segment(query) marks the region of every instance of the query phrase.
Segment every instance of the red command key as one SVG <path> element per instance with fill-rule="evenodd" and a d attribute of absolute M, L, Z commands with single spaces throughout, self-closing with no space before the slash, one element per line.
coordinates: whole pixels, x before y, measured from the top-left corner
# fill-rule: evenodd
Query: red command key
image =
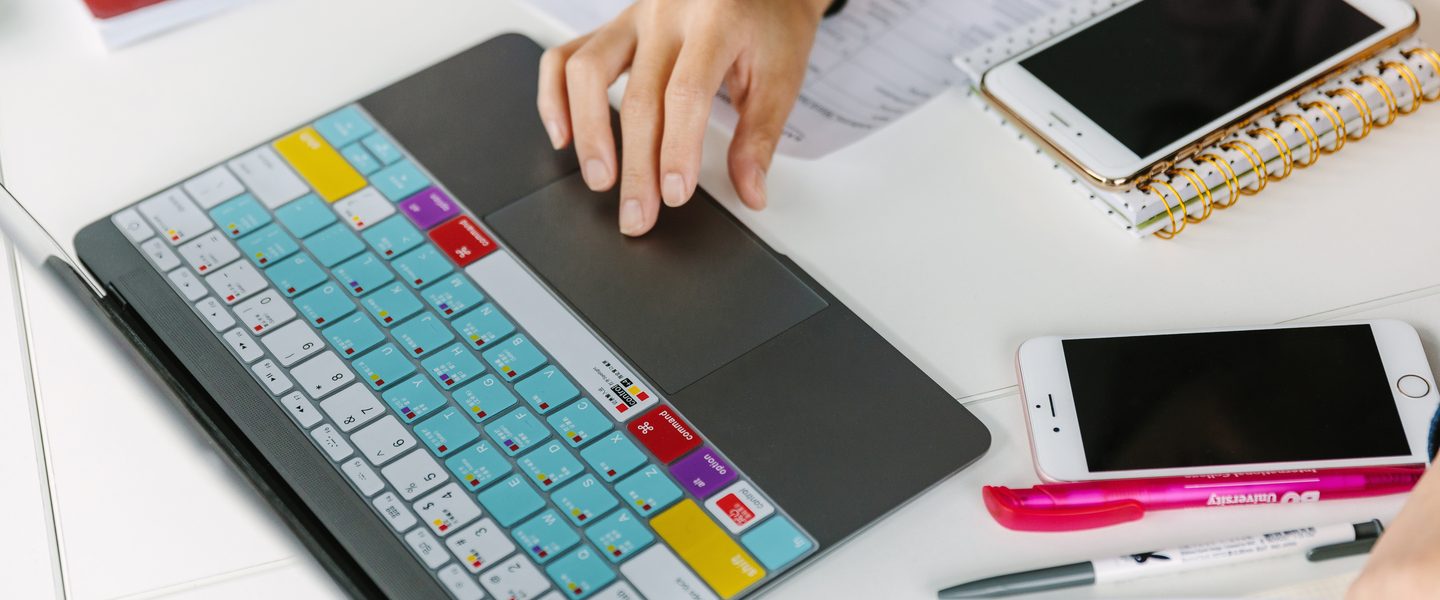
<path fill-rule="evenodd" d="M 429 238 L 458 265 L 463 267 L 489 254 L 499 247 L 467 216 L 460 216 L 437 227 L 428 233 Z"/>
<path fill-rule="evenodd" d="M 668 464 L 700 445 L 701 440 L 692 427 L 667 407 L 661 406 L 631 421 L 628 427 L 632 434 L 662 462 Z"/>

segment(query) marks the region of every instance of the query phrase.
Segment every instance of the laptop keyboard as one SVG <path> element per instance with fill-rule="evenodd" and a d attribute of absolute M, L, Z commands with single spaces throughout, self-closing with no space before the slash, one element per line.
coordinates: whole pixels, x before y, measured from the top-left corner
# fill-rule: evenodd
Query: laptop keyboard
<path fill-rule="evenodd" d="M 815 543 L 629 366 L 623 362 L 357 105 L 351 105 L 113 215 L 112 219 L 247 368 L 427 569 L 458 599 L 731 598 L 754 588 L 815 551 Z"/>

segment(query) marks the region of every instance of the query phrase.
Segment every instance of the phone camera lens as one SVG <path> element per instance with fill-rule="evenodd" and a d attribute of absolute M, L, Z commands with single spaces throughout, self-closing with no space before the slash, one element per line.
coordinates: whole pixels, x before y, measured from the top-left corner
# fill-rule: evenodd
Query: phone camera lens
<path fill-rule="evenodd" d="M 1056 427 L 1052 429 L 1054 430 L 1053 431 L 1058 433 L 1060 430 L 1060 428 Z"/>

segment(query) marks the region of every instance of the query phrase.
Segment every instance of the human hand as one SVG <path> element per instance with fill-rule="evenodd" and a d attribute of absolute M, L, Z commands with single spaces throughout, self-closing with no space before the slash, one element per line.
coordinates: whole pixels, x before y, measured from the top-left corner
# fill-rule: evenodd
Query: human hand
<path fill-rule="evenodd" d="M 1417 485 L 1401 512 L 1385 531 L 1377 543 L 1360 576 L 1347 592 L 1347 600 L 1385 599 L 1390 600 L 1440 598 L 1440 474 L 1431 469 Z"/>
<path fill-rule="evenodd" d="M 740 116 L 728 154 L 729 175 L 743 203 L 756 211 L 766 206 L 765 178 L 785 123 L 799 92 L 818 25 L 831 0 L 637 0 L 612 21 L 589 34 L 547 51 L 541 59 L 538 96 L 538 111 L 556 150 L 574 142 L 585 182 L 594 191 L 611 190 L 619 173 L 620 193 L 619 230 L 626 235 L 641 236 L 656 224 L 662 199 L 667 206 L 680 207 L 693 195 L 699 174 L 703 140 L 712 101 L 723 81 Z M 606 89 L 628 68 L 630 75 L 620 109 L 624 155 L 618 169 Z"/>

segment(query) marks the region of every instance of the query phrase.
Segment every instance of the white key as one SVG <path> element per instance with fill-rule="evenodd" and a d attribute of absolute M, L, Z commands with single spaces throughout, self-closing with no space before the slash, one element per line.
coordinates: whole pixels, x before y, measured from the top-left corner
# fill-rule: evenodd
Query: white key
<path fill-rule="evenodd" d="M 167 271 L 180 265 L 180 260 L 175 254 L 166 244 L 158 238 L 153 238 L 141 243 L 140 248 L 155 265 L 160 271 Z"/>
<path fill-rule="evenodd" d="M 314 399 L 319 399 L 346 385 L 355 379 L 355 375 L 348 365 L 333 352 L 327 351 L 293 368 L 291 374 L 305 391 Z"/>
<path fill-rule="evenodd" d="M 305 323 L 301 320 L 296 320 L 276 329 L 268 335 L 262 338 L 262 342 L 267 350 L 279 360 L 282 365 L 287 367 L 320 350 L 324 345 L 316 333 Z M 346 430 L 350 429 L 342 426 Z"/>
<path fill-rule="evenodd" d="M 259 347 L 245 331 L 238 328 L 229 330 L 222 336 L 225 340 L 240 357 L 247 364 L 263 356 L 263 353 Z"/>
<path fill-rule="evenodd" d="M 515 551 L 516 547 L 509 537 L 493 520 L 486 518 L 473 525 L 455 533 L 448 538 L 445 543 L 455 557 L 472 573 L 476 573 Z"/>
<path fill-rule="evenodd" d="M 333 207 L 343 220 L 355 230 L 361 230 L 382 220 L 395 212 L 394 205 L 377 190 L 367 187 L 334 203 Z"/>
<path fill-rule="evenodd" d="M 622 581 L 605 589 L 591 597 L 593 600 L 643 600 L 643 597 L 627 583 Z"/>
<path fill-rule="evenodd" d="M 656 544 L 632 558 L 620 567 L 621 572 L 639 592 L 650 598 L 679 598 L 697 600 L 718 600 L 705 584 L 688 570 L 673 553 L 670 549 L 662 544 Z"/>
<path fill-rule="evenodd" d="M 417 523 L 414 516 L 399 498 L 392 492 L 387 492 L 375 498 L 372 503 L 396 532 L 403 532 Z"/>
<path fill-rule="evenodd" d="M 732 533 L 739 534 L 773 514 L 775 510 L 773 505 L 758 492 L 749 482 L 739 481 L 714 495 L 704 505 L 716 519 Z"/>
<path fill-rule="evenodd" d="M 339 461 L 353 454 L 353 449 L 350 445 L 333 426 L 326 424 L 312 430 L 311 435 L 327 453 L 332 461 Z"/>
<path fill-rule="evenodd" d="M 133 242 L 140 242 L 154 235 L 154 231 L 134 208 L 121 211 L 112 217 L 112 222 Z"/>
<path fill-rule="evenodd" d="M 375 465 L 382 465 L 403 454 L 417 444 L 415 439 L 392 415 L 387 417 L 355 433 L 351 439 L 360 449 L 361 453 Z M 358 385 L 352 387 L 364 390 L 364 386 Z"/>
<path fill-rule="evenodd" d="M 420 519 L 428 525 L 433 532 L 442 537 L 481 516 L 481 510 L 473 499 L 458 484 L 451 482 L 417 501 L 413 506 Z"/>
<path fill-rule="evenodd" d="M 218 331 L 222 331 L 235 325 L 235 320 L 225 309 L 219 301 L 212 297 L 207 297 L 194 305 L 206 319 L 214 330 Z"/>
<path fill-rule="evenodd" d="M 321 409 L 344 431 L 348 432 L 373 419 L 385 414 L 385 410 L 372 392 L 362 385 L 358 384 L 349 387 L 321 402 Z"/>
<path fill-rule="evenodd" d="M 171 281 L 189 301 L 195 301 L 204 296 L 207 292 L 206 288 L 194 274 L 188 269 L 181 268 L 175 270 L 168 274 L 168 277 Z"/>
<path fill-rule="evenodd" d="M 438 577 L 447 590 L 455 600 L 481 600 L 486 596 L 475 580 L 457 565 L 450 565 L 438 571 Z"/>
<path fill-rule="evenodd" d="M 406 541 L 428 567 L 432 569 L 439 567 L 449 560 L 449 556 L 438 541 L 425 528 L 416 528 L 404 536 Z"/>
<path fill-rule="evenodd" d="M 279 401 L 290 413 L 302 428 L 308 429 L 321 421 L 322 416 L 308 398 L 298 391 L 294 391 L 285 395 Z"/>
<path fill-rule="evenodd" d="M 372 496 L 384 488 L 384 484 L 377 473 L 359 457 L 348 460 L 342 464 L 342 470 L 366 497 Z"/>
<path fill-rule="evenodd" d="M 412 500 L 421 494 L 445 482 L 448 477 L 445 471 L 427 452 L 415 451 L 404 456 L 389 465 L 382 468 L 381 473 L 405 500 Z"/>
<path fill-rule="evenodd" d="M 213 291 L 225 302 L 232 305 L 268 287 L 267 280 L 247 261 L 240 261 L 219 269 L 204 277 L 206 282 Z"/>
<path fill-rule="evenodd" d="M 268 389 L 272 395 L 278 396 L 293 387 L 293 383 L 273 361 L 267 359 L 259 362 L 252 366 L 251 369 Z"/>
<path fill-rule="evenodd" d="M 202 209 L 208 210 L 244 192 L 244 188 L 238 180 L 221 164 L 185 182 L 182 187 L 195 201 Z"/>
<path fill-rule="evenodd" d="M 280 156 L 268 146 L 262 146 L 229 161 L 228 165 L 259 201 L 271 210 L 299 197 L 309 191 L 308 187 Z"/>
<path fill-rule="evenodd" d="M 238 249 L 219 231 L 212 231 L 196 237 L 192 240 L 178 247 L 178 251 L 187 264 L 203 275 L 240 257 Z"/>
<path fill-rule="evenodd" d="M 480 576 L 480 582 L 490 594 L 499 598 L 518 600 L 526 600 L 536 598 L 550 587 L 549 581 L 530 560 L 522 555 L 517 554 L 510 559 L 502 562 Z M 657 598 L 668 598 L 665 596 L 657 596 Z"/>
<path fill-rule="evenodd" d="M 253 297 L 236 305 L 234 310 L 249 332 L 263 334 L 278 326 L 283 324 L 294 318 L 296 314 L 289 304 L 273 289 L 267 289 Z"/>
<path fill-rule="evenodd" d="M 552 591 L 539 598 L 539 600 L 568 600 L 558 591 Z"/>
<path fill-rule="evenodd" d="M 140 203 L 138 209 L 152 227 L 160 232 L 162 238 L 172 245 L 177 245 L 211 229 L 213 225 L 207 214 L 202 211 L 178 188 L 173 188 Z"/>

